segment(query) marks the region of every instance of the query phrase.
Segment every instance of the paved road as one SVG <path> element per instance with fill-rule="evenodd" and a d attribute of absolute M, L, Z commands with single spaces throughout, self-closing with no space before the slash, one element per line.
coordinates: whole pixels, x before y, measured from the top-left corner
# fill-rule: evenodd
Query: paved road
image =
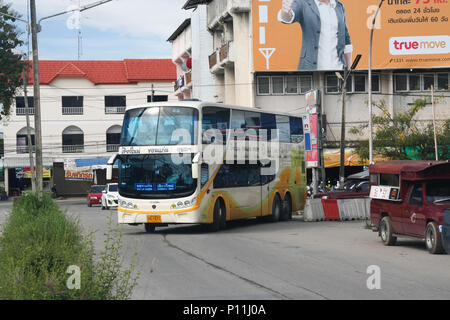
<path fill-rule="evenodd" d="M 161 228 L 154 234 L 145 234 L 143 227 L 121 226 L 127 259 L 135 248 L 138 252 L 141 274 L 138 285 L 133 295 L 135 299 L 370 299 L 450 299 L 450 255 L 431 256 L 424 248 L 423 242 L 414 240 L 400 240 L 398 246 L 384 247 L 375 233 L 364 228 L 365 223 L 360 221 L 307 223 L 296 217 L 291 221 L 272 224 L 250 220 L 231 223 L 227 230 L 217 233 L 206 233 L 199 226 L 191 225 Z M 79 217 L 86 230 L 96 231 L 96 246 L 99 251 L 102 247 L 103 235 L 110 213 L 97 207 L 88 208 L 80 199 L 59 202 L 71 214 Z M 381 290 L 368 290 L 366 284 L 368 276 L 366 272 L 369 265 L 378 265 L 381 269 Z M 8 204 L 0 204 L 0 224 L 8 208 Z"/>

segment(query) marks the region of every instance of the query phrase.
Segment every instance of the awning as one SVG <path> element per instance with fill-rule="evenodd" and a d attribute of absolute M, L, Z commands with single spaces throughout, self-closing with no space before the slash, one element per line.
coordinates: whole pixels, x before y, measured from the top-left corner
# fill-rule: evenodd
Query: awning
<path fill-rule="evenodd" d="M 0 167 L 5 168 L 29 168 L 30 166 L 30 162 L 28 157 L 6 157 L 0 160 Z M 43 166 L 46 167 L 52 167 L 53 165 L 53 158 L 43 158 Z"/>
<path fill-rule="evenodd" d="M 369 166 L 369 160 L 362 160 L 353 148 L 345 148 L 345 166 Z M 340 149 L 324 149 L 324 160 L 326 168 L 336 167 L 340 167 Z M 380 155 L 374 155 L 374 162 L 387 161 L 391 159 L 387 159 Z"/>

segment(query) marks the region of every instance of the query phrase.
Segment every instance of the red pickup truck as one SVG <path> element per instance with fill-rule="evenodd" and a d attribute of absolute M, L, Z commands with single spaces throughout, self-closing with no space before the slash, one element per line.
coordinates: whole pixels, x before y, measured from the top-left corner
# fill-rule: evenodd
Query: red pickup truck
<path fill-rule="evenodd" d="M 371 187 L 370 196 L 372 198 L 370 207 L 373 230 L 378 232 L 381 239 L 385 245 L 395 245 L 398 236 L 407 236 L 424 239 L 426 247 L 431 254 L 443 253 L 445 245 L 442 230 L 445 216 L 450 216 L 450 161 L 389 161 L 374 164 L 369 166 Z"/>

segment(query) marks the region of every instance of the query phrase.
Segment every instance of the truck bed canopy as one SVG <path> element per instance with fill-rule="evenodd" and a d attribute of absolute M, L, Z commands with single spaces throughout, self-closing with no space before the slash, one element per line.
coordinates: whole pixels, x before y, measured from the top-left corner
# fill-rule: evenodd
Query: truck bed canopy
<path fill-rule="evenodd" d="M 413 180 L 436 179 L 450 179 L 450 161 L 427 161 L 405 160 L 391 160 L 393 161 L 379 162 L 369 166 L 369 170 L 371 174 L 400 174 L 402 180 Z"/>

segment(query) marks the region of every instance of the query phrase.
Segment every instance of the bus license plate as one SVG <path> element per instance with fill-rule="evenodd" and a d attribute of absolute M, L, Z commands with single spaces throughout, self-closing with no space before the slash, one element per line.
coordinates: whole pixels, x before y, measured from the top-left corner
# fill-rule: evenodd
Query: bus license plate
<path fill-rule="evenodd" d="M 147 218 L 147 223 L 161 223 L 161 216 L 157 215 L 158 216 L 152 215 L 148 215 Z"/>

